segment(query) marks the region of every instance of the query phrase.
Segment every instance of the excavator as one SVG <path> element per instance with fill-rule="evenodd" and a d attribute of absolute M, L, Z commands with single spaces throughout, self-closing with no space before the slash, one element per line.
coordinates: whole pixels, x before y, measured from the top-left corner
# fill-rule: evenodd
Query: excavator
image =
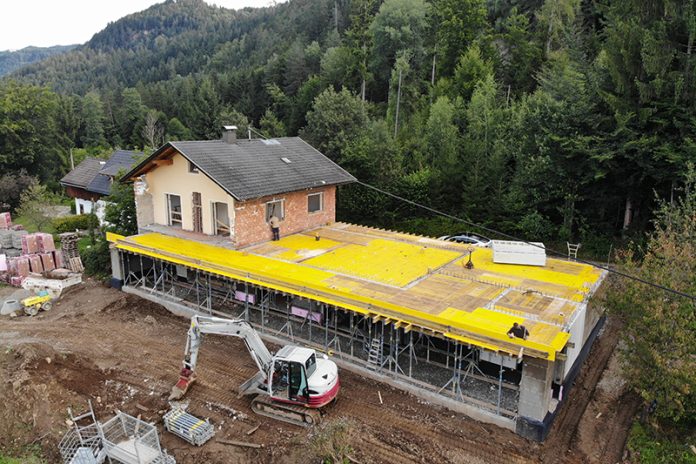
<path fill-rule="evenodd" d="M 283 347 L 276 353 L 272 355 L 254 328 L 245 320 L 194 315 L 191 319 L 185 351 L 185 355 L 178 382 L 172 389 L 168 400 L 178 400 L 182 398 L 196 379 L 196 367 L 203 334 L 214 334 L 241 338 L 259 369 L 258 373 L 243 383 L 239 388 L 239 396 L 255 395 L 250 406 L 255 413 L 298 425 L 307 426 L 318 424 L 321 419 L 320 409 L 335 400 L 340 388 L 337 365 L 325 355 L 319 357 L 313 349 L 289 345 Z"/>

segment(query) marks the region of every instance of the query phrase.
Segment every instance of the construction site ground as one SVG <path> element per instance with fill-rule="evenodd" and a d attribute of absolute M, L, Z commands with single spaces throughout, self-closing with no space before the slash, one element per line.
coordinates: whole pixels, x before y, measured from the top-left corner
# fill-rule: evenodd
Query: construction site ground
<path fill-rule="evenodd" d="M 216 430 L 216 438 L 197 448 L 162 430 L 161 416 L 168 409 L 167 396 L 178 375 L 189 321 L 175 316 L 153 303 L 89 281 L 66 292 L 50 311 L 35 317 L 3 318 L 0 322 L 0 395 L 4 410 L 0 417 L 0 451 L 12 454 L 38 444 L 48 462 L 60 462 L 57 445 L 66 430 L 67 407 L 81 413 L 90 399 L 100 420 L 108 420 L 117 409 L 159 425 L 162 445 L 181 463 L 297 463 L 314 462 L 310 445 L 315 429 L 298 427 L 252 414 L 248 398 L 237 398 L 236 387 L 256 372 L 256 367 L 240 339 L 207 336 L 201 351 L 197 381 L 186 396 L 191 414 L 210 419 Z M 386 385 L 373 382 L 344 369 L 340 371 L 342 386 L 338 402 L 327 408 L 324 423 L 342 419 L 349 422 L 353 462 L 369 463 L 420 462 L 483 463 L 621 463 L 625 440 L 639 401 L 625 390 L 614 351 L 619 327 L 610 320 L 595 344 L 546 441 L 541 444 L 528 441 L 507 430 L 473 420 Z M 218 439 L 257 443 L 261 448 L 248 448 L 219 443 Z M 0 286 L 0 300 L 11 293 L 12 289 Z M 258 426 L 251 436 L 246 433 Z"/>

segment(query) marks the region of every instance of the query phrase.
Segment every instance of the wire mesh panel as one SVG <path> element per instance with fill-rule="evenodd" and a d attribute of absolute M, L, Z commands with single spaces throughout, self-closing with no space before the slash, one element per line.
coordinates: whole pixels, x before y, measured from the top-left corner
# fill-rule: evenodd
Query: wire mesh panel
<path fill-rule="evenodd" d="M 101 432 L 103 448 L 109 458 L 125 464 L 172 464 L 176 461 L 160 449 L 159 438 L 156 427 L 132 416 L 119 412 L 116 416 L 101 425 Z"/>
<path fill-rule="evenodd" d="M 188 442 L 197 446 L 200 446 L 214 436 L 214 427 L 206 420 L 201 420 L 179 408 L 175 408 L 164 415 L 164 423 L 165 429 L 171 433 L 176 435 Z"/>
<path fill-rule="evenodd" d="M 97 462 L 96 457 L 100 448 L 100 437 L 97 423 L 84 427 L 70 429 L 64 436 L 59 444 L 59 450 L 63 460 L 63 464 L 93 464 Z"/>

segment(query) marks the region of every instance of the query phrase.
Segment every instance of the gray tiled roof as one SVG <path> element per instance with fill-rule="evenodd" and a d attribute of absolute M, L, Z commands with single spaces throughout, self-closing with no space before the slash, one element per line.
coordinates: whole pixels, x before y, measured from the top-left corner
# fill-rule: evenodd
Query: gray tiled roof
<path fill-rule="evenodd" d="M 115 176 L 121 171 L 128 171 L 142 154 L 141 152 L 136 152 L 125 150 L 116 150 L 109 158 L 92 181 L 86 188 L 86 190 L 104 195 L 110 194 L 111 186 L 111 177 Z"/>
<path fill-rule="evenodd" d="M 96 176 L 103 166 L 101 161 L 95 158 L 87 158 L 60 180 L 60 183 L 64 185 L 86 189 Z"/>
<path fill-rule="evenodd" d="M 209 141 L 181 141 L 171 142 L 158 150 L 151 158 L 155 157 L 170 145 L 178 151 L 236 199 L 243 200 L 316 187 L 354 182 L 355 178 L 297 136 L 267 140 L 256 139 L 248 140 L 242 139 L 230 144 L 221 140 Z M 133 173 L 148 163 L 147 159 L 131 172 Z"/>

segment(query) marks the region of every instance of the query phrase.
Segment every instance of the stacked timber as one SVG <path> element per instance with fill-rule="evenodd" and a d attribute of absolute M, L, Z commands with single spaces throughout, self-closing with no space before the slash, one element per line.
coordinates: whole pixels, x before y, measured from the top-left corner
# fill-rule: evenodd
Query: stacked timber
<path fill-rule="evenodd" d="M 77 244 L 78 240 L 78 234 L 70 232 L 66 233 L 60 234 L 62 254 L 62 259 L 61 264 L 65 264 L 69 269 L 75 272 L 82 272 L 83 270 L 82 264 L 80 258 Z"/>

